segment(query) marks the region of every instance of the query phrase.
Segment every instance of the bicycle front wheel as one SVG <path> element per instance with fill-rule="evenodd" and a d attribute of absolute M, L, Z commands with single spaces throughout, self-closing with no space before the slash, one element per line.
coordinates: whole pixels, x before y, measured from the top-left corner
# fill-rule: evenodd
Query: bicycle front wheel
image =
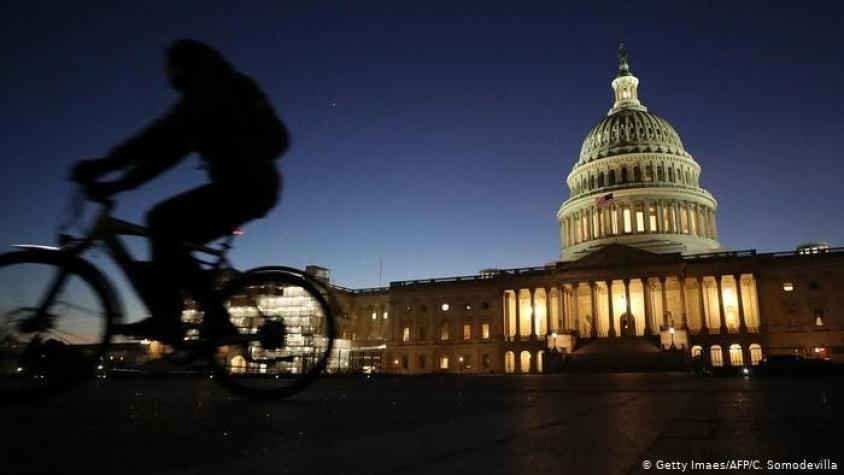
<path fill-rule="evenodd" d="M 93 374 L 102 363 L 102 357 L 111 331 L 112 319 L 118 314 L 110 289 L 101 276 L 93 267 L 83 261 L 57 251 L 29 250 L 0 255 L 0 401 L 25 401 L 47 396 L 68 388 L 85 377 Z"/>
<path fill-rule="evenodd" d="M 245 273 L 230 283 L 225 290 L 227 308 L 231 320 L 243 338 L 238 343 L 219 347 L 212 358 L 220 381 L 237 393 L 258 397 L 283 398 L 299 392 L 312 382 L 326 367 L 332 351 L 335 325 L 330 293 L 327 289 L 307 275 L 278 268 L 267 268 Z"/>

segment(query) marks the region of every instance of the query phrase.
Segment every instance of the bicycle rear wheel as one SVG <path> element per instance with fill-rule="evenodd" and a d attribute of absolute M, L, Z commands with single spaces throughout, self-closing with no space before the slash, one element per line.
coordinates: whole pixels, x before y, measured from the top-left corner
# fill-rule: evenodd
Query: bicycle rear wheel
<path fill-rule="evenodd" d="M 330 291 L 306 274 L 283 268 L 263 268 L 245 273 L 228 284 L 224 292 L 230 319 L 244 338 L 237 343 L 218 347 L 212 358 L 216 374 L 222 383 L 237 393 L 258 397 L 283 398 L 299 392 L 312 382 L 326 367 L 332 350 L 335 327 Z"/>
<path fill-rule="evenodd" d="M 68 388 L 85 377 L 93 375 L 100 363 L 110 336 L 113 318 L 118 314 L 110 289 L 102 277 L 93 267 L 81 260 L 57 251 L 29 250 L 0 255 L 0 401 L 28 401 L 51 395 Z M 51 289 L 56 290 L 52 298 L 48 298 Z"/>

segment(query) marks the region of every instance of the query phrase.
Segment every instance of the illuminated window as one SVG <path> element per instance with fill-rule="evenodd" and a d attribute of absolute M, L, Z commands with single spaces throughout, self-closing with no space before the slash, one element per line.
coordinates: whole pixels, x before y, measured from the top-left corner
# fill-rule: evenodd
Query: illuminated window
<path fill-rule="evenodd" d="M 743 366 L 743 356 L 741 346 L 737 344 L 732 344 L 729 349 L 730 359 L 730 366 Z"/>
<path fill-rule="evenodd" d="M 657 208 L 653 205 L 649 205 L 648 210 L 648 214 L 649 226 L 650 232 L 657 232 Z"/>
<path fill-rule="evenodd" d="M 449 338 L 449 333 L 448 322 L 444 320 L 441 324 L 440 339 L 443 340 L 448 340 Z"/>
<path fill-rule="evenodd" d="M 482 326 L 482 339 L 487 340 L 485 339 L 489 339 L 490 333 L 490 324 L 488 323 L 483 323 Z"/>
<path fill-rule="evenodd" d="M 783 290 L 786 292 L 790 292 L 794 290 L 794 284 L 791 282 L 785 282 L 783 285 Z"/>
<path fill-rule="evenodd" d="M 383 319 L 388 319 L 388 311 L 384 311 L 383 314 Z"/>
<path fill-rule="evenodd" d="M 751 365 L 758 365 L 762 358 L 762 350 L 759 344 L 754 343 L 749 346 L 750 355 L 751 361 Z"/>
<path fill-rule="evenodd" d="M 442 311 L 449 311 L 450 307 L 451 306 L 447 303 L 442 303 L 441 308 Z"/>
<path fill-rule="evenodd" d="M 696 345 L 691 348 L 691 357 L 693 358 L 700 357 L 702 352 L 702 347 L 698 345 Z"/>
<path fill-rule="evenodd" d="M 710 350 L 711 364 L 714 367 L 719 367 L 723 366 L 723 357 L 721 347 L 718 345 L 713 345 Z"/>
<path fill-rule="evenodd" d="M 447 370 L 449 367 L 449 360 L 448 356 L 441 356 L 440 359 L 440 369 L 443 370 Z"/>
<path fill-rule="evenodd" d="M 636 207 L 636 231 L 639 233 L 644 233 L 645 229 L 644 210 L 643 205 L 639 204 Z"/>
<path fill-rule="evenodd" d="M 505 373 L 514 373 L 515 369 L 515 355 L 513 351 L 509 351 L 505 353 Z"/>
<path fill-rule="evenodd" d="M 470 340 L 471 338 L 471 324 L 464 324 L 463 327 L 463 339 L 466 340 Z"/>
<path fill-rule="evenodd" d="M 377 312 L 373 311 L 371 315 L 372 320 L 376 320 L 377 318 Z"/>
<path fill-rule="evenodd" d="M 823 310 L 821 309 L 815 309 L 814 312 L 814 323 L 816 327 L 821 327 L 824 325 L 823 318 Z"/>
<path fill-rule="evenodd" d="M 632 232 L 632 228 L 631 213 L 629 206 L 623 206 L 623 215 L 624 233 L 628 233 Z"/>
<path fill-rule="evenodd" d="M 403 328 L 402 337 L 402 341 L 405 342 L 409 342 L 410 338 L 410 329 L 409 327 L 405 327 Z"/>

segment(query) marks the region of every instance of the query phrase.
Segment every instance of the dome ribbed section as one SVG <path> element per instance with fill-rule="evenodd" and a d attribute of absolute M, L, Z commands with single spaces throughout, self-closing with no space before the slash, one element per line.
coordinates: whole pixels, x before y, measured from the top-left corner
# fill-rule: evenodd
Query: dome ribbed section
<path fill-rule="evenodd" d="M 633 109 L 623 109 L 613 113 L 600 121 L 589 133 L 584 140 L 577 165 L 579 165 L 610 156 L 615 156 L 631 153 L 666 153 L 687 157 L 691 157 L 684 149 L 680 137 L 671 125 L 663 119 L 646 111 Z"/>

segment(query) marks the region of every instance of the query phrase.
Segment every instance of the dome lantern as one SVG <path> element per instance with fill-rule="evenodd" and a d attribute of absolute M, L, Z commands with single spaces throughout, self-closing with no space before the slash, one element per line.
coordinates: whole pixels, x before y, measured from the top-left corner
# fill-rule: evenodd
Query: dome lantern
<path fill-rule="evenodd" d="M 638 87 L 639 79 L 630 72 L 626 50 L 622 42 L 619 47 L 618 58 L 619 56 L 619 70 L 617 76 L 611 83 L 613 89 L 615 93 L 615 101 L 612 108 L 608 113 L 609 116 L 623 109 L 632 110 L 647 111 L 647 109 L 638 99 Z"/>

